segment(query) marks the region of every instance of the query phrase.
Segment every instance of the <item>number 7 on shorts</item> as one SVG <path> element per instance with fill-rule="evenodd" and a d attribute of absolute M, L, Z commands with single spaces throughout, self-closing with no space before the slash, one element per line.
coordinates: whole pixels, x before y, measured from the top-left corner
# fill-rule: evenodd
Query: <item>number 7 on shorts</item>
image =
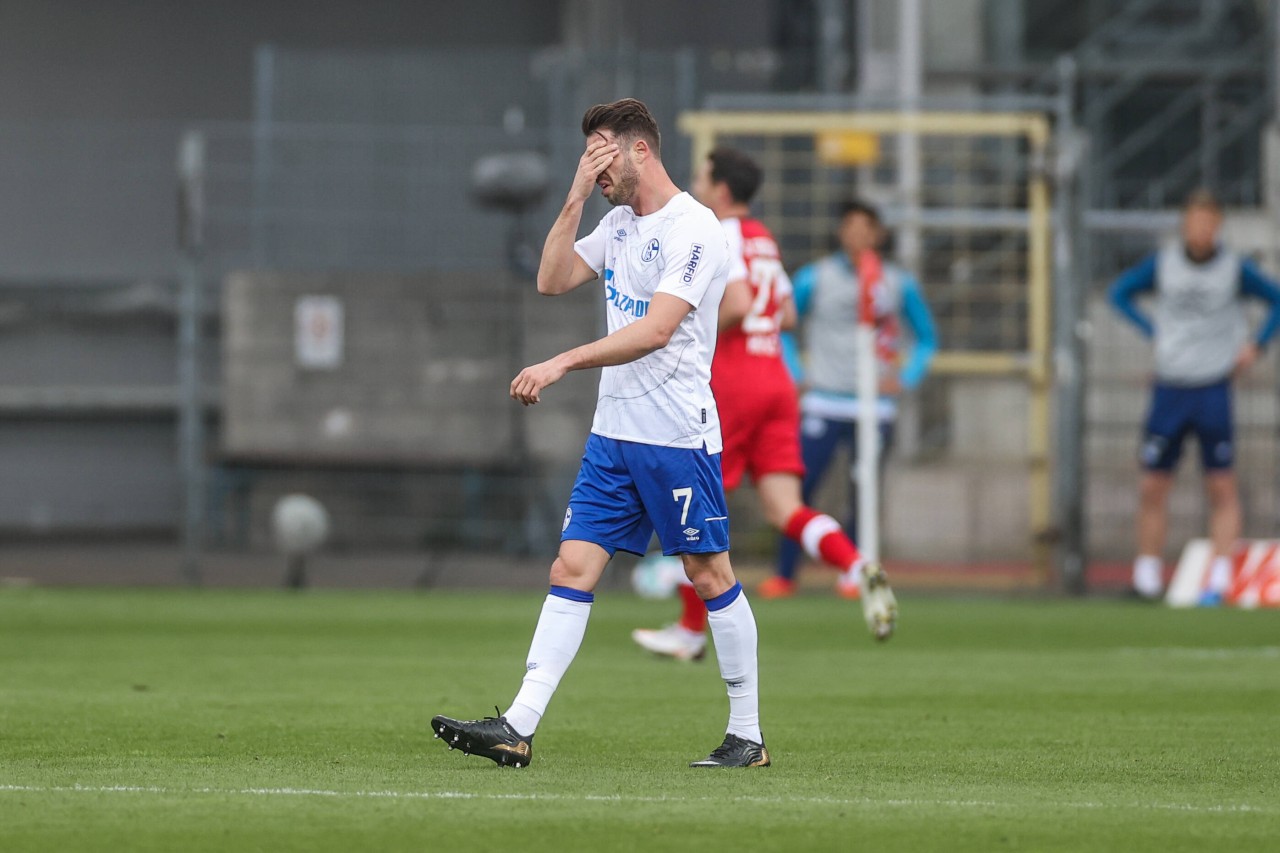
<path fill-rule="evenodd" d="M 687 518 L 693 491 L 692 487 L 672 489 L 673 500 L 676 501 L 684 500 L 680 522 L 681 526 L 687 524 Z"/>

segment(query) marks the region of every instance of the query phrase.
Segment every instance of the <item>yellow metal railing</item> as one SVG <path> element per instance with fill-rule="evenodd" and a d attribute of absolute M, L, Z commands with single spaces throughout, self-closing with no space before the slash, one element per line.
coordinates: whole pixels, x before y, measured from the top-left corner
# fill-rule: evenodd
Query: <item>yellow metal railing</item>
<path fill-rule="evenodd" d="M 1028 411 L 1027 460 L 1030 483 L 1030 546 L 1036 562 L 1046 572 L 1050 559 L 1045 535 L 1052 529 L 1050 433 L 1051 258 L 1050 253 L 1050 192 L 1045 167 L 1051 126 L 1045 116 L 1035 113 L 907 112 L 782 112 L 708 111 L 682 114 L 678 127 L 692 138 L 693 165 L 696 170 L 722 137 L 756 136 L 765 139 L 788 136 L 814 136 L 843 132 L 885 135 L 914 134 L 920 137 L 998 137 L 1025 140 L 1028 167 L 1019 190 L 1025 192 L 1025 205 L 1017 210 L 1025 213 L 1026 253 L 1026 347 L 1024 351 L 942 350 L 935 359 L 934 372 L 945 375 L 1022 377 L 1028 384 Z"/>

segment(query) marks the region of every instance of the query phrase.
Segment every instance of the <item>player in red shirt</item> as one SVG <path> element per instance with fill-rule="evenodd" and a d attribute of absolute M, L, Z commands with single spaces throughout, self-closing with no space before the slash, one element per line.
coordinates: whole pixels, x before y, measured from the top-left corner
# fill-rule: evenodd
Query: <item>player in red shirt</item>
<path fill-rule="evenodd" d="M 717 215 L 725 229 L 731 255 L 742 260 L 731 272 L 719 312 L 719 335 L 712 365 L 711 383 L 720 415 L 723 441 L 722 468 L 725 492 L 738 488 L 745 473 L 752 477 L 768 523 L 803 546 L 806 552 L 842 574 L 838 588 L 847 598 L 861 597 L 868 627 L 879 640 L 892 635 L 897 608 L 881 567 L 863 563 L 856 547 L 833 518 L 805 505 L 800 494 L 804 471 L 799 442 L 799 410 L 796 389 L 783 360 L 779 332 L 796 323 L 790 281 L 782 265 L 776 240 L 763 224 L 749 215 L 749 205 L 761 181 L 761 168 L 744 152 L 722 147 L 711 152 L 693 182 L 693 195 Z M 683 659 L 700 658 L 705 650 L 706 607 L 691 586 L 680 584 L 683 612 L 680 621 L 663 629 L 633 631 L 633 640 L 650 651 Z"/>

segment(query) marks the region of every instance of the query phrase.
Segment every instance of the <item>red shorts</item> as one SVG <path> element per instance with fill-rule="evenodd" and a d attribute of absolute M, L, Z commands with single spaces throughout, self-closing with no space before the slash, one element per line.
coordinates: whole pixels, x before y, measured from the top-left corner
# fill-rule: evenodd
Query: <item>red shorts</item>
<path fill-rule="evenodd" d="M 741 483 L 744 473 L 749 473 L 754 483 L 766 474 L 788 473 L 803 477 L 805 471 L 801 455 L 799 435 L 799 408 L 795 388 L 791 383 L 764 383 L 764 387 L 740 388 L 737 393 L 718 386 L 713 379 L 722 431 L 723 449 L 721 460 L 724 487 L 727 492 L 736 489 Z"/>

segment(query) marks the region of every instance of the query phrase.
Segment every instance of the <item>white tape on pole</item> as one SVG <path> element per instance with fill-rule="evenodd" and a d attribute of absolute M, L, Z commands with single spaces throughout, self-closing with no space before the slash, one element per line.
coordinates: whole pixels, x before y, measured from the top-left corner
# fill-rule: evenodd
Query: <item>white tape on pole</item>
<path fill-rule="evenodd" d="M 864 250 L 858 260 L 858 275 L 860 291 L 858 321 L 855 336 L 857 372 L 856 381 L 858 404 L 856 457 L 856 485 L 858 497 L 857 546 L 867 561 L 877 561 L 880 555 L 879 540 L 878 478 L 879 474 L 878 372 L 874 318 L 874 289 L 883 275 L 879 256 L 873 250 Z"/>
<path fill-rule="evenodd" d="M 858 400 L 856 482 L 858 497 L 858 547 L 864 558 L 872 562 L 879 559 L 878 461 L 880 440 L 877 399 L 878 392 L 874 326 L 859 323 L 856 333 L 857 359 L 857 392 Z"/>

